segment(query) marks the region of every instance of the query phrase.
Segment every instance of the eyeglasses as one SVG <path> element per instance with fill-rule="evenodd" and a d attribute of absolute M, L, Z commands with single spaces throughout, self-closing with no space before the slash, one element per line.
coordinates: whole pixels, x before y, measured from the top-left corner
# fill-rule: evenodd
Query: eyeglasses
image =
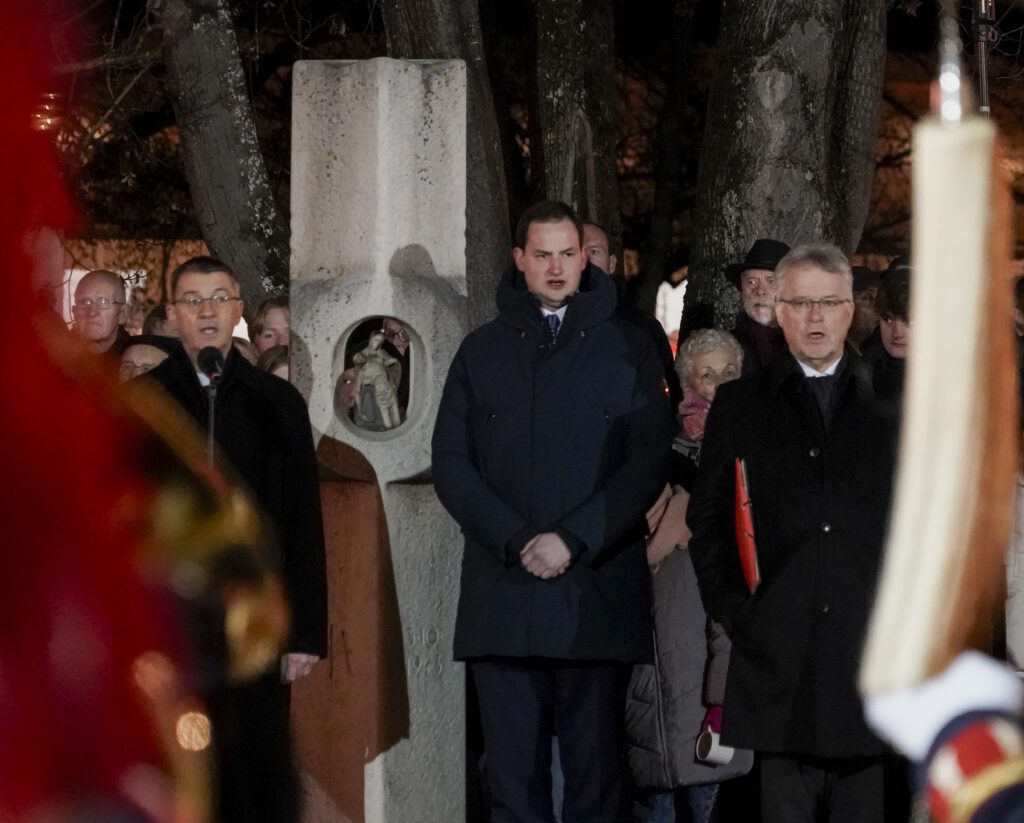
<path fill-rule="evenodd" d="M 796 313 L 803 314 L 809 313 L 812 307 L 817 306 L 825 313 L 831 313 L 837 310 L 844 304 L 852 303 L 853 301 L 849 299 L 827 298 L 818 300 L 804 299 L 806 298 L 788 299 L 778 298 L 778 302 L 790 306 Z"/>
<path fill-rule="evenodd" d="M 123 376 L 133 376 L 143 374 L 154 368 L 159 364 L 147 363 L 136 363 L 129 361 L 123 361 L 120 365 L 119 373 Z"/>
<path fill-rule="evenodd" d="M 218 294 L 210 297 L 200 297 L 197 295 L 190 295 L 178 300 L 172 301 L 173 303 L 181 306 L 190 313 L 198 313 L 205 302 L 210 301 L 214 309 L 217 311 L 223 310 L 229 303 L 241 300 L 241 298 L 222 294 Z"/>
<path fill-rule="evenodd" d="M 76 299 L 73 305 L 73 309 L 80 310 L 88 310 L 94 308 L 98 310 L 105 310 L 115 305 L 124 305 L 124 301 L 117 301 L 104 297 L 98 298 L 88 298 Z"/>

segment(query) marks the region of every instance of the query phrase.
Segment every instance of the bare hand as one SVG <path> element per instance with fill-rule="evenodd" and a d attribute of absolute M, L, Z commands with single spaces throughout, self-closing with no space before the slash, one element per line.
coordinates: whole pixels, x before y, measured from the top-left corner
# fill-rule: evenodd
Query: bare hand
<path fill-rule="evenodd" d="M 689 499 L 689 495 L 684 488 L 678 486 L 673 489 L 672 496 L 665 509 L 664 515 L 657 529 L 647 543 L 647 560 L 649 566 L 655 566 L 667 557 L 674 549 L 686 547 L 693 536 L 686 524 L 686 513 Z"/>
<path fill-rule="evenodd" d="M 281 679 L 283 683 L 291 683 L 309 674 L 316 663 L 320 660 L 319 656 L 302 653 L 289 653 L 282 656 L 281 661 Z"/>
<path fill-rule="evenodd" d="M 539 534 L 527 543 L 520 553 L 521 565 L 530 573 L 542 579 L 549 579 L 560 575 L 566 571 L 571 561 L 571 553 L 563 540 L 557 533 L 548 532 Z"/>

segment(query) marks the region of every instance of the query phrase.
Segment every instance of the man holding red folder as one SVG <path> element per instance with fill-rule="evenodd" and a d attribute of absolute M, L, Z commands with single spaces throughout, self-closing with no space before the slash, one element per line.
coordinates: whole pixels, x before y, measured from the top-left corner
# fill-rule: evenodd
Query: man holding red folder
<path fill-rule="evenodd" d="M 843 345 L 853 315 L 852 276 L 847 258 L 834 245 L 816 244 L 796 247 L 776 267 L 776 315 L 789 349 L 761 371 L 720 387 L 709 416 L 698 478 L 687 520 L 694 535 L 690 546 L 707 612 L 725 626 L 733 644 L 726 689 L 722 743 L 760 752 L 763 823 L 822 820 L 873 823 L 884 820 L 884 777 L 887 749 L 866 726 L 854 681 L 881 556 L 895 453 L 896 419 L 885 416 L 873 399 L 864 364 Z"/>

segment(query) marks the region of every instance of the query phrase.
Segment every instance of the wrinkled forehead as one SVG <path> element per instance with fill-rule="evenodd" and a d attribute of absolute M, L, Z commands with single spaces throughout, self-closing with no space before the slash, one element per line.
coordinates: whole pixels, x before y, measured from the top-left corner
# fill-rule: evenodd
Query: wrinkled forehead
<path fill-rule="evenodd" d="M 807 263 L 792 268 L 784 273 L 780 289 L 782 298 L 787 299 L 798 296 L 807 296 L 811 297 L 833 295 L 848 298 L 852 298 L 852 286 L 849 276 L 828 271 L 813 263 Z"/>
<path fill-rule="evenodd" d="M 95 274 L 89 274 L 82 278 L 75 289 L 75 297 L 105 297 L 113 299 L 122 299 L 125 293 L 123 282 L 118 278 L 99 276 Z"/>
<path fill-rule="evenodd" d="M 693 362 L 697 368 L 710 365 L 717 367 L 721 367 L 738 361 L 738 354 L 733 350 L 725 346 L 719 346 L 693 355 Z"/>
<path fill-rule="evenodd" d="M 189 271 L 182 274 L 177 281 L 175 289 L 175 296 L 178 297 L 190 293 L 209 296 L 218 292 L 225 292 L 233 296 L 239 296 L 239 285 L 229 273 L 222 271 L 217 271 L 206 273 Z"/>

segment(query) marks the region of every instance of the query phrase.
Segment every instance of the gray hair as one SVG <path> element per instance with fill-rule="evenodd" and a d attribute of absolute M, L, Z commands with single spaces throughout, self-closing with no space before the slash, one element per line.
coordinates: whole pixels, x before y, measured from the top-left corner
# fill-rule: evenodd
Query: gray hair
<path fill-rule="evenodd" d="M 684 387 L 693 387 L 694 358 L 698 355 L 719 349 L 725 349 L 737 355 L 737 364 L 742 366 L 743 356 L 743 349 L 735 337 L 728 332 L 712 328 L 696 330 L 679 346 L 675 362 L 676 370 Z"/>
<path fill-rule="evenodd" d="M 777 293 L 781 293 L 785 275 L 789 270 L 805 265 L 812 265 L 829 273 L 842 276 L 852 291 L 853 277 L 849 261 L 843 252 L 833 244 L 822 241 L 795 246 L 777 265 L 775 271 L 775 283 Z"/>

